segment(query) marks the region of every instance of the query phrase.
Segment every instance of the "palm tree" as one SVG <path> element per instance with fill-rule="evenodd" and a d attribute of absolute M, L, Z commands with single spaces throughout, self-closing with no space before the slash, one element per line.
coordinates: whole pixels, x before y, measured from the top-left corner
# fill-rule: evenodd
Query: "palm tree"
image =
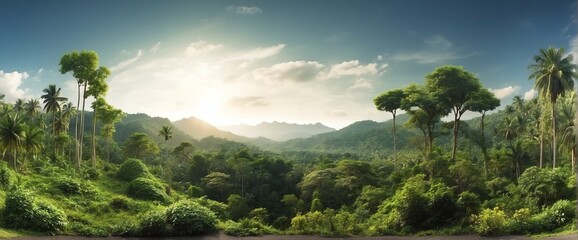
<path fill-rule="evenodd" d="M 60 111 L 61 107 L 59 102 L 67 101 L 67 97 L 61 97 L 60 92 L 61 88 L 56 89 L 56 85 L 49 85 L 49 87 L 42 90 L 45 94 L 40 97 L 45 100 L 43 101 L 44 105 L 44 109 L 47 113 L 52 111 L 52 122 L 53 136 L 55 139 L 57 135 L 56 124 L 56 113 Z M 54 149 L 54 153 L 56 154 L 56 140 L 53 145 Z"/>
<path fill-rule="evenodd" d="M 166 126 L 162 126 L 161 130 L 160 130 L 158 135 L 162 137 L 165 141 L 165 146 L 166 144 L 166 142 L 171 138 L 172 138 L 173 131 L 172 133 L 172 127 L 168 126 L 164 125 Z M 166 154 L 167 156 L 168 158 L 168 149 Z"/>
<path fill-rule="evenodd" d="M 564 98 L 560 107 L 559 111 L 561 119 L 560 129 L 561 133 L 560 139 L 559 139 L 562 143 L 559 150 L 566 149 L 570 150 L 571 163 L 573 172 L 575 171 L 576 159 L 576 152 L 577 148 L 576 144 L 575 123 L 574 124 L 575 117 L 575 113 L 574 104 L 576 97 L 575 92 L 571 92 L 568 97 Z"/>
<path fill-rule="evenodd" d="M 3 148 L 3 155 L 5 155 L 7 150 L 11 156 L 14 169 L 16 169 L 16 162 L 18 151 L 22 148 L 22 143 L 25 133 L 24 128 L 24 124 L 22 118 L 17 114 L 6 114 L 0 121 L 0 144 Z"/>
<path fill-rule="evenodd" d="M 573 90 L 574 86 L 574 77 L 576 77 L 576 65 L 572 63 L 573 57 L 571 54 L 565 57 L 564 56 L 564 49 L 562 48 L 549 47 L 548 49 L 540 49 L 539 54 L 534 56 L 535 64 L 530 65 L 529 68 L 532 72 L 528 79 L 535 79 L 535 84 L 534 88 L 538 91 L 541 96 L 549 96 L 552 107 L 551 115 L 552 117 L 552 149 L 553 153 L 552 155 L 553 167 L 556 167 L 557 138 L 556 131 L 556 102 L 559 96 L 563 96 L 568 92 Z"/>
<path fill-rule="evenodd" d="M 22 140 L 22 147 L 24 148 L 25 152 L 24 160 L 22 166 L 28 158 L 30 153 L 34 157 L 32 158 L 36 158 L 36 154 L 39 153 L 43 146 L 43 135 L 44 131 L 36 125 L 24 125 L 24 137 Z"/>
<path fill-rule="evenodd" d="M 20 113 L 20 112 L 24 111 L 25 103 L 22 99 L 21 99 L 20 98 L 16 100 L 13 107 L 13 110 Z"/>
<path fill-rule="evenodd" d="M 40 103 L 38 99 L 31 99 L 25 103 L 24 109 L 25 113 L 29 119 L 33 119 L 36 115 L 41 109 Z"/>

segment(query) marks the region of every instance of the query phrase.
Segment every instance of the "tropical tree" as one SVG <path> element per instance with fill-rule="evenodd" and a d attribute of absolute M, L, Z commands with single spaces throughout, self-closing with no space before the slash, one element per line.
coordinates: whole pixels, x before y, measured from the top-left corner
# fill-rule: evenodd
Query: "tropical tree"
<path fill-rule="evenodd" d="M 460 120 L 465 111 L 469 110 L 467 102 L 480 90 L 481 86 L 479 79 L 471 73 L 467 71 L 461 66 L 455 66 L 447 65 L 436 68 L 432 73 L 426 75 L 427 86 L 437 97 L 440 101 L 454 113 L 453 136 L 453 144 L 452 159 L 455 159 L 458 145 L 458 133 L 460 124 Z"/>
<path fill-rule="evenodd" d="M 374 103 L 377 109 L 381 111 L 386 111 L 391 113 L 393 117 L 393 125 L 394 147 L 394 154 L 393 152 L 395 166 L 397 166 L 397 158 L 396 160 L 397 152 L 397 145 L 396 120 L 396 116 L 397 110 L 401 108 L 401 102 L 405 96 L 404 90 L 400 89 L 395 89 L 397 90 L 388 91 L 381 94 L 374 99 Z"/>
<path fill-rule="evenodd" d="M 121 109 L 116 109 L 108 104 L 98 106 L 102 109 L 97 110 L 100 112 L 100 119 L 104 126 L 101 129 L 101 135 L 105 138 L 106 142 L 106 154 L 107 162 L 110 162 L 110 152 L 109 148 L 112 137 L 116 130 L 114 125 L 123 118 L 124 114 Z"/>
<path fill-rule="evenodd" d="M 77 99 L 77 104 L 76 108 L 80 110 L 76 119 L 75 126 L 76 150 L 76 156 L 79 167 L 82 156 L 82 143 L 84 128 L 84 112 L 85 102 L 87 98 L 87 92 L 88 86 L 95 83 L 95 79 L 98 79 L 103 76 L 105 72 L 111 73 L 104 67 L 99 67 L 99 57 L 97 53 L 93 51 L 84 50 L 80 52 L 76 51 L 63 55 L 60 60 L 60 72 L 64 74 L 71 72 L 73 76 L 77 81 L 78 94 Z M 80 107 L 80 101 L 82 97 L 82 107 Z"/>
<path fill-rule="evenodd" d="M 16 169 L 16 165 L 18 152 L 22 147 L 22 143 L 24 138 L 25 133 L 23 119 L 17 114 L 6 114 L 0 121 L 0 146 L 2 146 L 2 154 L 5 155 L 7 151 L 11 155 L 13 168 Z"/>
<path fill-rule="evenodd" d="M 571 92 L 568 96 L 562 99 L 559 109 L 561 123 L 559 128 L 561 132 L 560 140 L 562 144 L 560 145 L 559 149 L 562 150 L 566 149 L 569 150 L 570 154 L 571 163 L 573 172 L 575 171 L 576 163 L 577 148 L 576 144 L 575 123 L 576 112 L 575 108 L 576 94 L 575 92 Z"/>
<path fill-rule="evenodd" d="M 41 108 L 41 107 L 40 103 L 38 99 L 30 99 L 25 103 L 24 110 L 28 118 L 31 119 L 35 118 L 37 113 L 40 112 Z"/>
<path fill-rule="evenodd" d="M 94 76 L 89 80 L 90 84 L 85 96 L 84 97 L 92 96 L 95 100 L 92 104 L 93 112 L 91 141 L 92 145 L 92 163 L 94 169 L 96 166 L 96 134 L 97 112 L 99 106 L 107 104 L 103 97 L 107 94 L 108 86 L 105 80 L 111 73 L 109 69 L 105 67 L 100 67 L 93 72 Z"/>
<path fill-rule="evenodd" d="M 172 133 L 173 135 L 172 128 L 172 127 L 164 125 L 159 131 L 158 134 L 160 136 L 164 139 L 165 143 L 165 146 L 168 140 L 172 138 Z M 168 150 L 166 150 L 166 157 L 168 157 Z"/>
<path fill-rule="evenodd" d="M 44 102 L 44 108 L 43 108 L 48 114 L 48 112 L 52 112 L 52 125 L 53 135 L 55 136 L 57 135 L 56 130 L 56 121 L 55 121 L 57 113 L 61 111 L 60 110 L 61 108 L 60 103 L 68 100 L 66 99 L 68 98 L 60 96 L 61 87 L 57 89 L 55 85 L 49 85 L 48 88 L 42 89 L 45 94 L 41 96 L 41 99 L 44 99 L 43 104 Z"/>
<path fill-rule="evenodd" d="M 141 133 L 136 132 L 131 134 L 125 143 L 124 148 L 124 153 L 126 157 L 141 159 L 145 156 L 157 155 L 159 152 L 158 146 L 156 144 L 147 134 Z"/>
<path fill-rule="evenodd" d="M 20 112 L 24 111 L 25 104 L 24 100 L 19 98 L 19 99 L 16 100 L 13 107 L 13 110 L 19 113 L 22 113 Z"/>
<path fill-rule="evenodd" d="M 488 89 L 484 88 L 480 88 L 478 91 L 473 94 L 467 104 L 466 108 L 472 111 L 481 113 L 480 134 L 480 146 L 482 150 L 484 157 L 484 162 L 486 174 L 487 174 L 488 170 L 487 166 L 488 156 L 485 135 L 484 131 L 485 125 L 484 120 L 486 112 L 493 110 L 499 106 L 500 106 L 500 100 L 492 93 Z"/>
<path fill-rule="evenodd" d="M 32 154 L 34 160 L 39 152 L 40 152 L 43 146 L 43 137 L 44 131 L 36 125 L 24 125 L 23 131 L 22 146 L 25 152 L 24 159 L 22 163 L 23 166 L 28 159 L 30 154 Z"/>
<path fill-rule="evenodd" d="M 434 94 L 427 86 L 425 87 L 413 84 L 404 89 L 405 97 L 402 101 L 401 108 L 402 109 L 410 114 L 415 116 L 420 115 L 414 120 L 419 121 L 419 125 L 424 126 L 427 131 L 427 148 L 431 151 L 433 145 L 435 125 L 440 122 L 440 118 L 448 114 L 449 110 L 439 98 L 439 94 Z"/>
<path fill-rule="evenodd" d="M 540 95 L 544 97 L 548 96 L 552 105 L 551 115 L 552 117 L 552 157 L 553 167 L 556 168 L 557 139 L 556 128 L 556 102 L 559 97 L 564 95 L 574 89 L 574 79 L 576 76 L 576 65 L 572 63 L 573 58 L 572 53 L 564 57 L 564 49 L 560 48 L 550 47 L 546 49 L 540 49 L 539 53 L 533 57 L 535 63 L 530 65 L 529 68 L 532 72 L 529 77 L 529 79 L 534 79 L 535 81 L 534 89 L 538 91 Z"/>

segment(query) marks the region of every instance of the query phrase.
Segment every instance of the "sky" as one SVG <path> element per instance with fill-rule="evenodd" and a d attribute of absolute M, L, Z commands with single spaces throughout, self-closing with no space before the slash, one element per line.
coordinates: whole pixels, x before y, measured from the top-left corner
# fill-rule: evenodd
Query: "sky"
<path fill-rule="evenodd" d="M 377 111 L 371 100 L 380 93 L 407 86 L 412 83 L 423 84 L 425 76 L 437 67 L 449 64 L 462 66 L 471 72 L 506 105 L 517 95 L 529 99 L 535 95 L 527 67 L 540 49 L 552 46 L 564 48 L 578 57 L 578 8 L 576 0 L 478 0 L 358 0 L 293 0 L 289 1 L 213 0 L 121 0 L 75 1 L 0 0 L 0 94 L 6 94 L 5 101 L 12 102 L 18 99 L 38 98 L 49 84 L 56 84 L 71 102 L 76 102 L 76 80 L 69 74 L 60 74 L 58 64 L 62 55 L 77 50 L 94 50 L 100 55 L 100 65 L 112 69 L 106 101 L 128 113 L 141 113 L 168 118 L 173 121 L 193 116 L 219 126 L 277 121 L 303 124 L 319 122 L 334 128 L 341 128 L 360 120 L 384 121 L 392 118 L 389 113 Z M 478 113 L 470 113 L 465 117 L 475 117 Z"/>

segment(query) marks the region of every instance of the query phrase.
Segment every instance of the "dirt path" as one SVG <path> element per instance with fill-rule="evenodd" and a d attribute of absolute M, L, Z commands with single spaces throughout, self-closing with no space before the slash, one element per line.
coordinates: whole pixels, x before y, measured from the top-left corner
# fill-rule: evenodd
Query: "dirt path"
<path fill-rule="evenodd" d="M 337 238 L 327 238 L 318 236 L 304 235 L 269 235 L 253 237 L 232 237 L 221 232 L 215 234 L 191 237 L 172 237 L 150 238 L 116 237 L 100 238 L 96 238 L 72 236 L 58 236 L 36 237 L 22 237 L 14 238 L 14 240 L 186 240 L 190 239 L 199 240 L 358 240 L 408 240 L 412 239 L 421 240 L 493 240 L 522 240 L 533 239 L 526 236 L 512 236 L 490 237 L 482 237 L 475 235 L 443 236 L 392 236 L 370 237 L 359 237 Z M 570 234 L 568 235 L 556 236 L 540 238 L 538 239 L 553 240 L 578 240 L 578 234 Z"/>

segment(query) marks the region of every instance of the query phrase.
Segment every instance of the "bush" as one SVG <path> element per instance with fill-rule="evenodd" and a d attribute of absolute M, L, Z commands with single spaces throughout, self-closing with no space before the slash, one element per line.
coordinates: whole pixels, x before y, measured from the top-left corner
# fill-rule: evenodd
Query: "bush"
<path fill-rule="evenodd" d="M 166 211 L 167 222 L 171 227 L 173 235 L 184 236 L 197 235 L 215 231 L 216 216 L 213 212 L 197 203 L 192 201 L 181 201 L 170 206 Z"/>
<path fill-rule="evenodd" d="M 243 218 L 237 222 L 234 222 L 230 220 L 225 223 L 224 232 L 228 235 L 243 237 L 246 236 L 256 236 L 275 232 L 271 228 L 256 220 L 252 219 Z"/>
<path fill-rule="evenodd" d="M 145 164 L 141 161 L 137 159 L 129 159 L 127 160 L 121 164 L 120 168 L 117 172 L 117 178 L 118 178 L 125 181 L 130 182 L 138 178 L 149 178 L 151 175 L 148 170 Z"/>
<path fill-rule="evenodd" d="M 496 207 L 497 208 L 491 209 L 484 209 L 480 214 L 475 217 L 475 221 L 474 229 L 477 234 L 484 236 L 490 236 L 501 235 L 505 234 L 508 227 L 508 223 L 507 218 L 505 212 Z"/>
<path fill-rule="evenodd" d="M 54 186 L 58 189 L 64 194 L 69 196 L 70 195 L 87 195 L 94 194 L 96 190 L 91 187 L 90 185 L 81 183 L 81 182 L 77 180 L 70 177 L 60 177 L 55 181 Z"/>
<path fill-rule="evenodd" d="M 109 204 L 112 209 L 116 210 L 120 210 L 124 211 L 133 210 L 133 204 L 134 204 L 131 199 L 128 198 L 123 196 L 117 196 L 112 198 Z"/>
<path fill-rule="evenodd" d="M 225 204 L 220 202 L 205 198 L 206 197 L 202 197 L 200 198 L 194 200 L 194 201 L 205 207 L 209 208 L 212 212 L 214 212 L 219 220 L 224 220 L 228 219 L 228 205 Z"/>
<path fill-rule="evenodd" d="M 14 184 L 15 180 L 15 176 L 11 169 L 10 169 L 6 163 L 7 162 L 2 161 L 1 163 L 0 161 L 0 189 L 7 190 Z"/>
<path fill-rule="evenodd" d="M 163 187 L 160 182 L 153 180 L 147 178 L 141 177 L 129 182 L 127 190 L 127 195 L 131 197 L 136 199 L 158 201 L 165 202 L 169 201 L 169 196 L 164 192 Z"/>
<path fill-rule="evenodd" d="M 574 218 L 575 214 L 575 204 L 567 200 L 560 200 L 542 212 L 536 215 L 532 219 L 532 228 L 533 232 L 549 232 L 554 230 L 567 224 L 571 223 Z"/>
<path fill-rule="evenodd" d="M 149 211 L 140 218 L 141 219 L 138 225 L 138 228 L 135 234 L 142 236 L 162 236 L 171 235 L 167 225 L 166 219 L 166 215 L 164 211 Z"/>
<path fill-rule="evenodd" d="M 5 226 L 10 228 L 27 229 L 55 234 L 63 230 L 66 225 L 66 217 L 64 213 L 55 207 L 47 203 L 35 203 L 34 198 L 29 194 L 20 190 L 16 190 L 8 193 L 5 200 L 5 207 L 3 212 L 3 216 L 5 220 Z"/>

